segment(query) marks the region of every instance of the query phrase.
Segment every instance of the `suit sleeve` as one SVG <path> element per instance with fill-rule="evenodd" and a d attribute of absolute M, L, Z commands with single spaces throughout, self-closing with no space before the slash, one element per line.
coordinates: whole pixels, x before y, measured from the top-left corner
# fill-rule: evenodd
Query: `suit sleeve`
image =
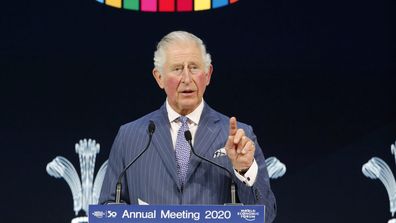
<path fill-rule="evenodd" d="M 251 127 L 249 126 L 245 130 L 248 137 L 253 140 L 256 146 L 255 155 L 255 159 L 258 165 L 258 171 L 255 183 L 250 187 L 244 184 L 242 181 L 238 180 L 235 181 L 237 185 L 238 191 L 238 196 L 241 203 L 248 204 L 261 204 L 265 205 L 265 215 L 266 223 L 272 223 L 276 215 L 276 202 L 275 197 L 272 191 L 270 186 L 270 182 L 264 156 L 262 150 L 257 141 L 257 139 Z"/>
<path fill-rule="evenodd" d="M 124 146 L 123 142 L 124 134 L 123 127 L 121 127 L 118 132 L 113 144 L 110 152 L 108 165 L 102 187 L 101 192 L 99 199 L 99 204 L 107 203 L 115 201 L 115 193 L 116 185 L 119 176 L 123 169 L 125 165 L 124 158 L 123 160 L 124 154 Z M 128 191 L 127 185 L 124 177 L 122 180 L 122 186 L 121 200 L 125 201 L 125 202 L 129 203 L 129 199 L 127 195 Z"/>

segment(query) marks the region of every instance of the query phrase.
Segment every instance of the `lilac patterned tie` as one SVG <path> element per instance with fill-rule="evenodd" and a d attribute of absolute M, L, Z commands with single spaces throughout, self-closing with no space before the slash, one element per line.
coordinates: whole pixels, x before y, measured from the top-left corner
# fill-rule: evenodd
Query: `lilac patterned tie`
<path fill-rule="evenodd" d="M 190 155 L 190 150 L 189 145 L 185 138 L 184 133 L 186 131 L 189 129 L 188 124 L 188 118 L 184 116 L 179 116 L 179 120 L 182 124 L 178 131 L 175 147 L 177 164 L 177 169 L 180 182 L 183 184 L 185 183 Z"/>

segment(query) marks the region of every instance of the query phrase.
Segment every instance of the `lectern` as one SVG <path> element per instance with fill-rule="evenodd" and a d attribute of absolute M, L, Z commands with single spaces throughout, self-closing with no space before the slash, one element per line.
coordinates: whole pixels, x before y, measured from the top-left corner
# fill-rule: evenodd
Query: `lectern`
<path fill-rule="evenodd" d="M 265 223 L 265 205 L 137 205 L 114 204 L 110 205 L 89 205 L 89 223 L 133 223 L 137 222 L 142 223 L 242 223 L 246 222 L 261 223 Z"/>

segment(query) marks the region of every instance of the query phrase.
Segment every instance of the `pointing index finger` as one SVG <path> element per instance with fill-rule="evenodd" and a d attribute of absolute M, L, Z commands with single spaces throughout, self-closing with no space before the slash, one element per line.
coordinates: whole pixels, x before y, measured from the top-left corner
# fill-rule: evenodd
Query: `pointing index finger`
<path fill-rule="evenodd" d="M 237 130 L 237 122 L 235 117 L 231 117 L 230 119 L 230 123 L 229 134 L 230 136 L 234 136 L 236 134 Z"/>

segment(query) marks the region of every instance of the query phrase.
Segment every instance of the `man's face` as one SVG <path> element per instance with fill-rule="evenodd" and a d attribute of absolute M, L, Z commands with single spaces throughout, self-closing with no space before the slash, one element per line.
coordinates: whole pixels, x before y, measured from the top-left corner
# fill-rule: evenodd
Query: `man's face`
<path fill-rule="evenodd" d="M 178 42 L 172 43 L 165 49 L 166 60 L 161 72 L 155 69 L 153 71 L 154 76 L 160 88 L 165 90 L 170 105 L 175 111 L 182 115 L 186 115 L 192 112 L 201 102 L 206 88 L 210 81 L 212 70 L 212 65 L 206 73 L 204 63 L 200 49 L 194 42 L 189 41 L 187 42 Z"/>

